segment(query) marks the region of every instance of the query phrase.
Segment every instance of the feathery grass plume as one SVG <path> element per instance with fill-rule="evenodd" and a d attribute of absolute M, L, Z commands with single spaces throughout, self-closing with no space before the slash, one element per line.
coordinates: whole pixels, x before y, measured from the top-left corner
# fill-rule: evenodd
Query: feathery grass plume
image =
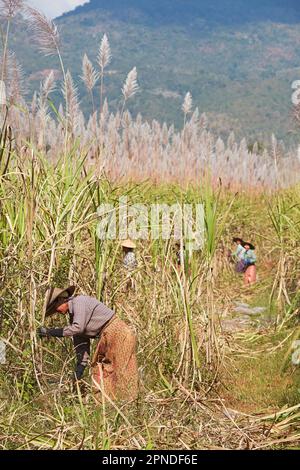
<path fill-rule="evenodd" d="M 122 124 L 125 129 L 129 129 L 132 123 L 132 118 L 130 113 L 128 110 L 124 112 L 122 119 Z"/>
<path fill-rule="evenodd" d="M 54 22 L 35 9 L 27 6 L 26 13 L 31 29 L 33 33 L 33 37 L 39 47 L 40 52 L 47 56 L 52 56 L 57 55 L 63 75 L 64 83 L 64 87 L 67 89 L 66 83 L 67 79 L 64 65 L 60 49 L 60 37 L 58 29 Z M 68 131 L 68 126 L 66 126 L 66 130 L 64 142 L 65 150 L 66 151 L 68 137 L 67 133 Z M 67 92 L 65 97 L 66 101 L 66 109 L 71 109 L 72 105 L 67 102 L 68 96 Z"/>
<path fill-rule="evenodd" d="M 108 38 L 106 34 L 105 33 L 101 41 L 98 56 L 98 62 L 100 69 L 100 116 L 102 112 L 103 102 L 104 79 L 104 69 L 110 64 L 112 56 L 109 43 Z"/>
<path fill-rule="evenodd" d="M 23 70 L 21 65 L 18 61 L 14 52 L 7 50 L 5 55 L 2 59 L 0 63 L 5 78 L 6 79 L 2 81 L 5 83 L 6 91 L 6 95 L 7 101 L 11 104 L 16 104 L 26 92 L 25 86 L 24 75 Z"/>
<path fill-rule="evenodd" d="M 16 58 L 15 54 L 11 52 L 11 65 L 10 74 L 11 76 L 9 90 L 9 96 L 10 104 L 16 104 L 20 102 L 23 96 L 26 92 L 25 86 L 24 84 L 25 82 L 23 69 L 21 65 Z"/>
<path fill-rule="evenodd" d="M 30 109 L 33 116 L 35 116 L 38 108 L 38 95 L 36 91 L 35 91 L 32 97 L 31 103 L 30 105 Z"/>
<path fill-rule="evenodd" d="M 102 114 L 101 118 L 105 121 L 108 118 L 109 114 L 109 108 L 107 99 L 105 99 L 104 102 L 103 107 Z"/>
<path fill-rule="evenodd" d="M 196 107 L 191 117 L 191 122 L 193 125 L 198 123 L 199 121 L 199 109 L 200 108 Z"/>
<path fill-rule="evenodd" d="M 8 43 L 10 28 L 10 24 L 15 15 L 23 10 L 24 4 L 23 0 L 0 0 L 0 17 L 4 17 L 7 21 L 6 30 L 5 35 L 2 30 L 1 31 L 3 45 L 2 62 L 1 75 L 1 79 L 3 82 L 6 78 L 6 64 L 8 47 Z"/>
<path fill-rule="evenodd" d="M 105 98 L 101 114 L 100 115 L 99 124 L 102 134 L 104 134 L 106 130 L 106 127 L 107 121 L 109 117 L 109 111 L 108 102 L 106 98 Z M 103 139 L 102 140 L 103 142 Z"/>
<path fill-rule="evenodd" d="M 57 122 L 47 117 L 47 111 L 42 102 L 47 106 L 46 96 L 54 87 L 53 73 L 43 82 L 40 92 L 34 99 L 26 115 L 14 107 L 10 110 L 9 119 L 10 125 L 17 123 L 18 131 L 15 135 L 15 142 L 21 148 L 25 136 L 31 135 L 31 143 L 40 144 L 45 148 L 51 139 L 51 157 L 60 154 L 66 150 L 70 135 L 79 135 L 79 131 L 82 137 L 79 144 L 81 150 L 89 146 L 93 139 L 91 155 L 101 155 L 101 167 L 106 174 L 114 179 L 124 176 L 141 179 L 146 175 L 160 181 L 173 181 L 181 179 L 183 172 L 187 181 L 195 181 L 203 176 L 205 169 L 209 170 L 214 182 L 221 178 L 223 183 L 246 187 L 253 186 L 274 188 L 279 175 L 280 185 L 287 187 L 299 180 L 300 168 L 296 154 L 292 151 L 283 159 L 279 157 L 287 152 L 274 142 L 273 149 L 266 149 L 262 155 L 255 152 L 250 153 L 245 141 L 237 142 L 233 132 L 226 143 L 219 140 L 210 132 L 205 114 L 199 116 L 196 108 L 182 131 L 177 132 L 173 126 L 162 125 L 155 121 L 149 123 L 143 120 L 141 114 L 134 120 L 124 111 L 126 99 L 134 95 L 137 90 L 136 68 L 129 74 L 122 90 L 124 99 L 123 108 L 115 114 L 109 113 L 107 104 L 104 99 L 102 112 L 94 115 L 92 121 L 84 122 L 78 100 L 78 93 L 69 73 L 67 77 L 64 96 L 66 100 L 64 108 L 60 107 Z M 10 96 L 11 84 L 16 91 L 18 73 L 12 74 L 13 64 L 13 56 L 8 49 L 5 61 L 8 72 L 5 80 L 6 94 Z M 134 170 L 127 170 L 130 160 L 135 162 Z M 183 110 L 187 112 L 192 107 L 188 105 Z M 44 129 L 44 138 L 40 131 L 42 125 Z M 103 59 L 103 66 L 108 61 Z"/>
<path fill-rule="evenodd" d="M 69 70 L 68 70 L 66 74 L 66 79 L 65 79 L 62 92 L 65 100 L 66 106 L 66 113 L 67 127 L 70 133 L 75 135 L 79 124 L 80 113 L 81 114 L 78 96 L 78 92 L 77 88 L 74 84 L 73 79 Z"/>
<path fill-rule="evenodd" d="M 84 54 L 82 66 L 82 76 L 80 77 L 84 83 L 90 95 L 93 109 L 93 113 L 95 110 L 95 106 L 94 99 L 93 90 L 101 74 L 97 73 L 87 55 L 88 54 Z M 102 87 L 101 89 L 101 94 L 102 92 Z M 101 96 L 101 101 L 102 99 L 102 94 Z"/>
<path fill-rule="evenodd" d="M 0 0 L 0 15 L 10 19 L 12 18 L 23 9 L 24 5 L 24 1 L 22 0 Z"/>
<path fill-rule="evenodd" d="M 231 131 L 228 137 L 227 142 L 227 146 L 229 149 L 233 149 L 234 145 L 235 145 L 236 141 L 235 135 L 233 131 Z"/>
<path fill-rule="evenodd" d="M 40 92 L 38 100 L 37 127 L 39 137 L 38 140 L 38 147 L 43 148 L 46 133 L 47 125 L 50 119 L 47 100 L 50 93 L 52 93 L 55 89 L 55 78 L 54 73 L 52 70 L 49 74 L 41 84 L 40 88 Z"/>
<path fill-rule="evenodd" d="M 55 77 L 54 72 L 52 69 L 50 72 L 43 82 L 42 82 L 40 90 L 40 95 L 45 101 L 51 93 L 53 93 L 56 87 Z"/>
<path fill-rule="evenodd" d="M 192 110 L 193 103 L 192 96 L 190 92 L 188 92 L 185 96 L 184 103 L 183 101 L 182 109 L 185 115 L 189 114 Z"/>
<path fill-rule="evenodd" d="M 88 91 L 91 92 L 95 86 L 99 78 L 99 75 L 94 68 L 93 65 L 86 54 L 84 54 L 82 66 L 82 76 L 80 77 L 84 83 Z"/>
<path fill-rule="evenodd" d="M 206 113 L 202 113 L 199 120 L 199 125 L 200 129 L 207 129 L 208 127 L 208 119 Z"/>
<path fill-rule="evenodd" d="M 105 33 L 102 39 L 99 50 L 98 57 L 98 63 L 103 74 L 104 69 L 110 64 L 112 56 L 110 47 L 107 35 Z"/>
<path fill-rule="evenodd" d="M 134 96 L 139 89 L 139 86 L 137 80 L 137 70 L 135 66 L 128 74 L 128 75 L 122 89 L 122 93 L 124 98 L 124 102 Z"/>
<path fill-rule="evenodd" d="M 182 144 L 187 144 L 189 139 L 189 129 L 187 125 L 186 126 L 187 116 L 192 110 L 192 104 L 193 106 L 192 96 L 190 92 L 188 92 L 185 96 L 184 101 L 182 107 L 182 109 L 184 113 L 183 134 Z M 181 151 L 183 152 L 183 147 L 181 147 Z"/>
<path fill-rule="evenodd" d="M 58 29 L 54 22 L 46 17 L 45 15 L 34 8 L 27 6 L 26 9 L 26 14 L 29 21 L 29 24 L 33 33 L 33 37 L 36 42 L 39 46 L 40 52 L 47 56 L 52 56 L 58 54 L 60 55 L 59 51 L 60 45 L 60 38 Z"/>

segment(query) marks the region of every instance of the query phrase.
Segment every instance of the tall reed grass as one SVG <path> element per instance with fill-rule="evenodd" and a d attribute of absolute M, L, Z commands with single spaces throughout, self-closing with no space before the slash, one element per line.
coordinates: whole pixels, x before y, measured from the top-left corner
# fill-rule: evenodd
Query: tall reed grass
<path fill-rule="evenodd" d="M 85 121 L 71 73 L 64 68 L 58 33 L 53 23 L 31 9 L 27 11 L 45 53 L 57 53 L 63 71 L 62 96 L 64 100 L 57 110 L 50 98 L 56 86 L 53 73 L 48 76 L 30 103 L 18 95 L 18 101 L 10 99 L 15 88 L 8 78 L 9 23 L 14 18 L 10 10 L 2 62 L 2 75 L 8 97 L 6 105 L 2 105 L 0 143 L 0 296 L 3 300 L 2 335 L 8 350 L 7 362 L 0 374 L 2 400 L 0 426 L 2 448 L 64 449 L 69 448 L 102 449 L 117 448 L 238 448 L 272 446 L 272 440 L 261 423 L 232 417 L 219 394 L 219 387 L 226 365 L 226 337 L 221 328 L 223 314 L 230 308 L 233 273 L 225 253 L 234 232 L 244 231 L 260 239 L 261 252 L 271 255 L 272 286 L 269 302 L 278 301 L 277 327 L 285 331 L 297 312 L 297 291 L 294 280 L 300 269 L 293 254 L 299 245 L 298 224 L 299 214 L 298 189 L 282 190 L 298 180 L 299 161 L 291 154 L 283 155 L 283 150 L 273 137 L 271 150 L 259 155 L 257 145 L 250 151 L 245 140 L 237 144 L 232 133 L 226 143 L 208 130 L 206 117 L 192 108 L 192 96 L 187 94 L 183 103 L 184 125 L 180 131 L 155 121 L 148 123 L 139 115 L 134 119 L 127 109 L 127 103 L 138 90 L 137 72 L 134 67 L 123 84 L 120 111 L 112 115 L 104 95 L 104 81 L 111 54 L 107 35 L 99 44 L 98 71 L 86 56 L 83 61 L 83 79 L 93 102 L 94 113 Z M 121 406 L 110 402 L 96 406 L 91 393 L 84 397 L 70 391 L 69 374 L 74 359 L 72 345 L 61 341 L 41 343 L 36 335 L 36 328 L 44 323 L 45 294 L 49 285 L 77 284 L 77 292 L 96 296 L 106 303 L 137 330 L 139 340 L 138 355 L 141 384 L 139 401 Z M 142 240 L 138 242 L 138 266 L 132 276 L 129 290 L 118 241 L 99 239 L 97 235 L 98 208 L 101 203 L 110 203 L 118 209 L 119 197 L 126 195 L 131 203 L 204 203 L 205 239 L 203 248 L 189 257 L 187 251 L 178 269 L 172 240 Z M 299 421 L 296 407 L 294 415 L 283 415 L 282 430 L 279 422 L 274 429 L 276 437 Z M 99 84 L 101 100 L 98 112 L 93 92 Z M 262 198 L 263 188 L 277 191 L 268 195 L 268 204 Z M 229 294 L 223 291 L 229 278 Z M 15 2 L 15 7 L 20 9 L 24 2 Z M 300 438 L 293 430 L 293 439 Z"/>
<path fill-rule="evenodd" d="M 69 70 L 65 68 L 59 32 L 55 24 L 33 8 L 24 7 L 24 3 L 7 1 L 2 8 L 6 9 L 10 6 L 2 53 L 1 74 L 7 90 L 7 101 L 13 105 L 9 107 L 8 123 L 14 127 L 14 145 L 20 155 L 28 146 L 44 153 L 49 160 L 55 161 L 72 149 L 74 141 L 78 143 L 73 157 L 78 158 L 85 152 L 90 165 L 96 164 L 97 175 L 102 173 L 115 180 L 145 179 L 145 175 L 157 181 L 200 181 L 209 169 L 216 184 L 221 177 L 223 184 L 236 188 L 276 188 L 277 184 L 284 187 L 297 182 L 300 164 L 295 150 L 287 150 L 274 136 L 270 136 L 270 143 L 263 152 L 258 144 L 248 145 L 246 139 L 237 143 L 233 132 L 226 139 L 214 135 L 210 130 L 205 113 L 200 114 L 198 108 L 194 109 L 191 93 L 187 93 L 183 101 L 183 128 L 179 130 L 156 121 L 144 121 L 141 114 L 133 117 L 126 106 L 139 89 L 137 71 L 135 67 L 130 71 L 120 91 L 120 107 L 117 113 L 110 112 L 104 86 L 112 56 L 108 35 L 104 35 L 100 43 L 96 67 L 85 53 L 83 59 L 82 73 L 81 77 L 91 98 L 93 113 L 86 118 L 81 109 L 76 83 Z M 9 49 L 9 27 L 16 13 L 23 10 L 39 51 L 47 55 L 56 55 L 62 72 L 62 84 L 55 80 L 53 72 L 43 81 L 39 92 L 34 94 L 31 101 L 21 93 L 24 88 L 20 66 Z M 60 91 L 61 103 L 55 107 L 52 99 L 54 91 Z M 99 107 L 95 101 L 95 92 L 99 85 L 100 100 Z"/>

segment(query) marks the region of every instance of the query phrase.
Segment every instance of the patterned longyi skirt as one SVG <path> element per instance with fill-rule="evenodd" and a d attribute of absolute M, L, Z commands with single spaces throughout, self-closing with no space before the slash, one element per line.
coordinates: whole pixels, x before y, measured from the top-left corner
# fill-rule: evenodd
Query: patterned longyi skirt
<path fill-rule="evenodd" d="M 138 372 L 136 354 L 136 335 L 131 328 L 123 321 L 115 317 L 105 328 L 101 335 L 92 360 L 92 378 L 95 391 L 97 398 L 101 400 L 107 396 L 112 400 L 134 400 L 138 394 Z"/>

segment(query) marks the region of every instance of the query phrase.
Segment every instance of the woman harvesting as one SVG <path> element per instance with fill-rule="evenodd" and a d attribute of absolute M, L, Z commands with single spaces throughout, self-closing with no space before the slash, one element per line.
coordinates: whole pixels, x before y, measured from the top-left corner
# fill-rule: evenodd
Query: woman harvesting
<path fill-rule="evenodd" d="M 83 295 L 73 296 L 76 287 L 72 286 L 65 289 L 51 288 L 48 294 L 48 299 L 46 311 L 47 318 L 56 313 L 69 317 L 69 324 L 62 328 L 48 328 L 42 327 L 37 330 L 40 337 L 72 337 L 77 360 L 74 377 L 76 382 L 81 380 L 85 369 L 89 362 L 90 354 L 90 342 L 94 337 L 99 339 L 94 356 L 91 362 L 93 383 L 99 391 L 113 399 L 135 399 L 138 391 L 138 374 L 136 356 L 136 338 L 134 333 L 128 325 L 116 316 L 113 311 L 97 299 L 89 296 Z"/>
<path fill-rule="evenodd" d="M 245 285 L 249 285 L 255 283 L 256 281 L 256 262 L 257 260 L 255 252 L 255 247 L 252 243 L 248 242 L 243 242 L 242 245 L 244 249 L 244 251 L 242 254 L 242 259 L 245 266 L 244 279 L 244 281 Z"/>

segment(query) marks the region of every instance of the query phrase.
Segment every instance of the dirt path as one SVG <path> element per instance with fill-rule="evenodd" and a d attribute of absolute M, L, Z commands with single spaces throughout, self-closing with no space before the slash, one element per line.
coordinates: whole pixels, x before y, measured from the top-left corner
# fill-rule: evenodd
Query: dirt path
<path fill-rule="evenodd" d="M 226 375 L 224 389 L 225 398 L 227 405 L 241 412 L 255 414 L 272 413 L 285 406 L 292 406 L 299 402 L 299 370 L 293 370 L 289 367 L 283 371 L 283 366 L 289 343 L 285 341 L 288 331 L 276 331 L 276 319 L 266 302 L 261 302 L 261 292 L 259 288 L 243 299 L 233 301 L 226 316 L 221 319 L 221 326 L 228 345 Z"/>

